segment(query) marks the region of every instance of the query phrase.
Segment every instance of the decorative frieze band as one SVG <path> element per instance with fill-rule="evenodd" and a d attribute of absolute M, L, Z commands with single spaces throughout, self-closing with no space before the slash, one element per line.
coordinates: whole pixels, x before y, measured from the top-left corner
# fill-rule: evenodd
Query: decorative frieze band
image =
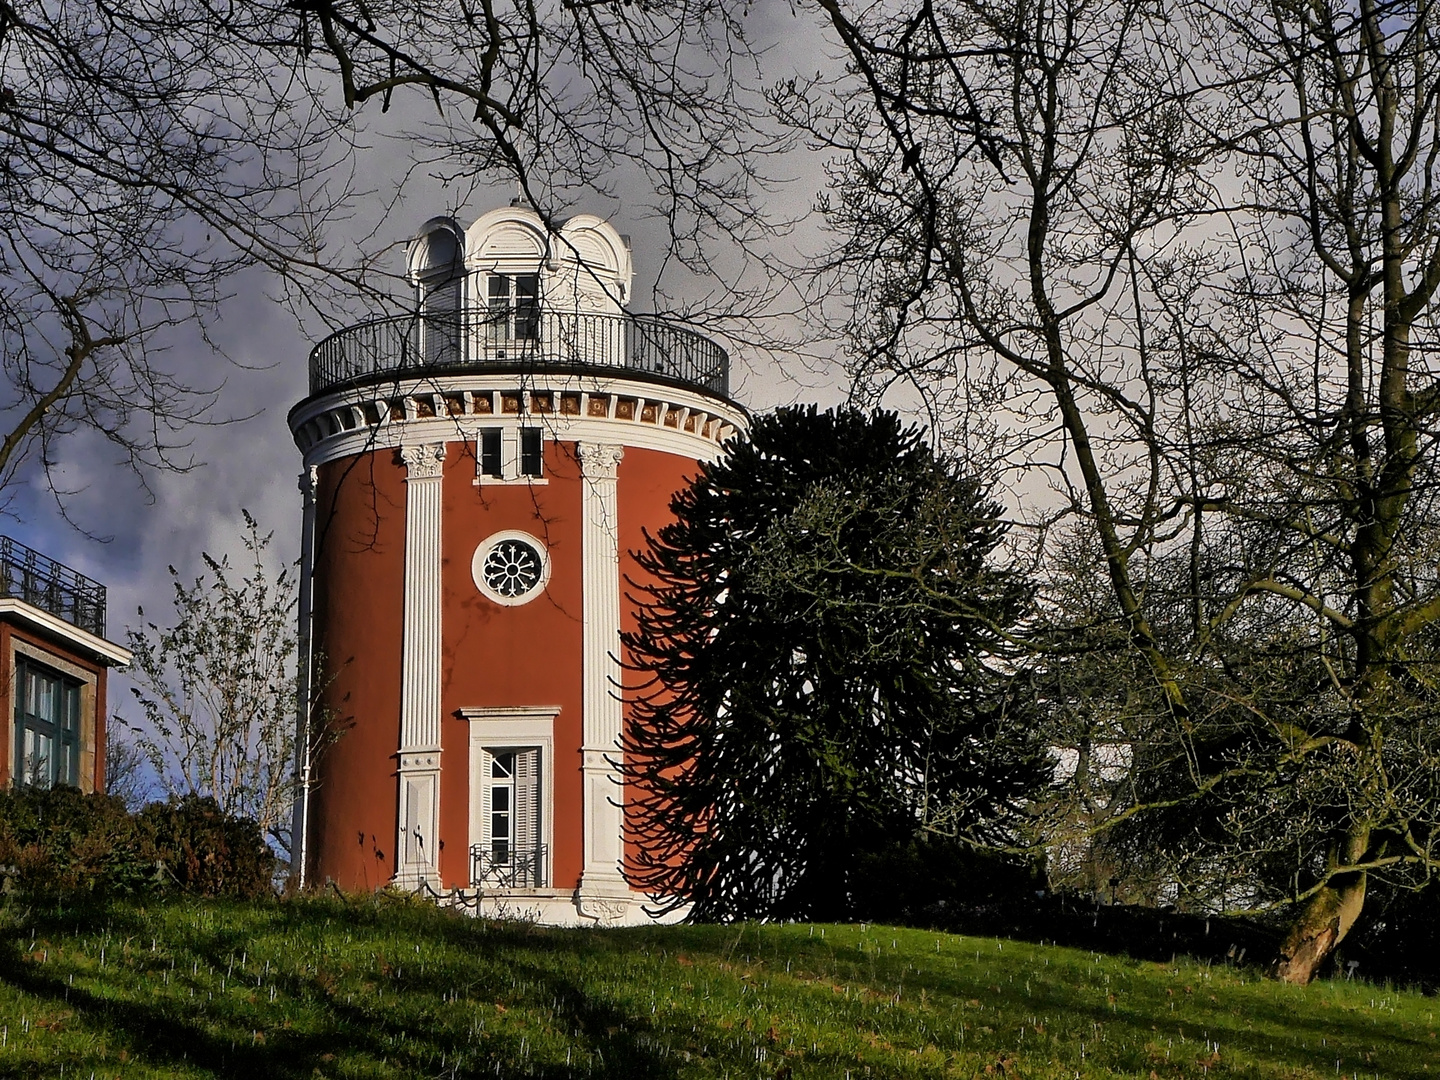
<path fill-rule="evenodd" d="M 298 447 L 311 459 L 321 461 L 366 449 L 401 444 L 404 440 L 434 439 L 437 424 L 451 427 L 457 438 L 471 438 L 480 426 L 512 423 L 543 424 L 559 439 L 569 430 L 579 428 L 574 437 L 584 438 L 598 427 L 613 428 L 616 443 L 654 442 L 694 457 L 711 457 L 746 421 L 738 410 L 696 394 L 655 395 L 642 392 L 626 394 L 622 385 L 603 392 L 572 392 L 561 389 L 474 389 L 458 384 L 454 390 L 436 390 L 433 384 L 417 384 L 399 390 L 394 396 L 375 397 L 376 389 L 339 391 L 298 408 L 290 420 Z M 423 443 L 407 448 L 419 452 Z"/>

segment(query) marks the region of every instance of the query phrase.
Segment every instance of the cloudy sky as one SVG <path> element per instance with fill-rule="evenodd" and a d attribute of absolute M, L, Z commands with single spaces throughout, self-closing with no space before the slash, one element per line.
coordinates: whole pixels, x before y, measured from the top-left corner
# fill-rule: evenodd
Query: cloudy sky
<path fill-rule="evenodd" d="M 289 560 L 298 550 L 300 499 L 296 484 L 301 462 L 286 425 L 286 411 L 306 395 L 306 359 L 311 345 L 328 331 L 317 321 L 299 320 L 272 296 L 275 283 L 259 271 L 235 279 L 208 332 L 228 360 L 191 333 L 180 335 L 169 358 L 174 367 L 198 386 L 223 384 L 212 418 L 219 423 L 191 429 L 192 471 L 147 475 L 149 491 L 115 460 L 114 450 L 94 437 L 74 436 L 60 447 L 57 475 L 68 489 L 64 504 L 73 520 L 103 541 L 88 537 L 66 523 L 42 474 L 32 466 L 23 474 L 0 530 L 108 586 L 108 637 L 121 642 L 143 605 L 147 619 L 169 619 L 170 565 L 189 578 L 200 572 L 200 553 L 238 555 L 242 506 L 275 534 L 275 550 Z M 389 247 L 390 270 L 402 271 L 402 244 L 428 217 L 448 212 L 465 224 L 514 195 L 513 183 L 462 192 L 438 182 L 433 169 L 413 170 L 403 141 L 395 141 L 420 114 L 404 103 L 383 117 L 375 110 L 361 118 L 373 134 L 373 148 L 356 161 L 361 187 L 376 194 L 352 206 L 349 227 L 373 252 Z M 732 351 L 732 393 L 751 410 L 800 399 L 832 403 L 844 394 L 838 369 L 816 362 L 797 362 L 743 347 Z M 650 191 L 617 189 L 608 196 L 579 200 L 570 210 L 599 212 L 632 237 L 638 305 L 644 309 L 664 249 L 664 225 L 645 210 Z M 765 57 L 767 81 L 826 65 L 826 46 L 815 27 L 780 5 L 751 15 L 750 33 L 775 43 Z M 783 162 L 791 182 L 770 197 L 781 213 L 792 216 L 807 212 L 823 185 L 822 158 L 801 150 Z M 784 241 L 790 259 L 824 242 L 817 222 L 811 220 Z M 122 677 L 111 697 L 123 714 L 130 696 Z M 822 358 L 831 346 L 814 345 Z"/>

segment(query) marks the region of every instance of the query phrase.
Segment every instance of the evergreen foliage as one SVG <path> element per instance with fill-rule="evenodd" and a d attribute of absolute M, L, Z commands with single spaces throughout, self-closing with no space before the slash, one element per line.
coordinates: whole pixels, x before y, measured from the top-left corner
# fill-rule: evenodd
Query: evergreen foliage
<path fill-rule="evenodd" d="M 1013 817 L 1045 773 L 1043 750 L 1032 735 L 1027 682 L 1007 668 L 1009 634 L 1027 608 L 1031 588 L 1023 575 L 991 564 L 1006 529 L 983 484 L 932 452 L 916 428 L 905 428 L 893 413 L 785 408 L 755 421 L 749 441 L 737 441 L 671 502 L 676 521 L 662 528 L 638 559 L 648 578 L 629 583 L 640 612 L 636 629 L 624 635 L 628 666 L 643 683 L 626 744 L 625 772 L 641 793 L 632 804 L 640 844 L 628 872 L 633 883 L 673 906 L 692 903 L 691 918 L 845 918 L 853 913 L 851 878 L 862 857 L 934 828 L 980 843 L 1008 842 Z"/>
<path fill-rule="evenodd" d="M 191 796 L 151 805 L 132 815 L 119 797 L 64 787 L 50 788 L 22 787 L 0 791 L 0 887 L 31 899 L 56 898 L 72 903 L 115 896 L 181 893 L 193 896 L 255 898 L 271 895 L 275 859 L 255 821 L 225 814 L 212 798 Z"/>

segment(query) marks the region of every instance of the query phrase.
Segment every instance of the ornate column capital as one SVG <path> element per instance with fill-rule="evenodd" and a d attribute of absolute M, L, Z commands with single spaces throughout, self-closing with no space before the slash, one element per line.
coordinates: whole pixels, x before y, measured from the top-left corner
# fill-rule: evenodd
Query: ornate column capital
<path fill-rule="evenodd" d="M 297 487 L 307 499 L 314 498 L 318 483 L 318 466 L 311 464 L 297 478 Z"/>
<path fill-rule="evenodd" d="M 624 455 L 624 446 L 617 444 L 598 442 L 581 441 L 577 445 L 581 466 L 582 475 L 587 478 L 614 478 L 619 464 Z"/>
<path fill-rule="evenodd" d="M 401 459 L 407 470 L 407 480 L 416 479 L 432 479 L 440 476 L 445 455 L 445 443 L 406 445 L 400 448 Z"/>

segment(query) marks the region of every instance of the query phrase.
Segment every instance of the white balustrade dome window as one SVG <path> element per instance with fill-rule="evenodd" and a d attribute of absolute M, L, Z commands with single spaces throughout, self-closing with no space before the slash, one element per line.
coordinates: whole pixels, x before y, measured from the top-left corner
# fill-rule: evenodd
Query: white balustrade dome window
<path fill-rule="evenodd" d="M 462 282 L 464 274 L 459 240 L 449 229 L 439 227 L 425 235 L 413 271 L 417 289 L 421 317 L 416 326 L 419 334 L 418 346 L 424 363 L 431 365 L 449 365 L 460 360 L 460 312 L 463 300 Z"/>

